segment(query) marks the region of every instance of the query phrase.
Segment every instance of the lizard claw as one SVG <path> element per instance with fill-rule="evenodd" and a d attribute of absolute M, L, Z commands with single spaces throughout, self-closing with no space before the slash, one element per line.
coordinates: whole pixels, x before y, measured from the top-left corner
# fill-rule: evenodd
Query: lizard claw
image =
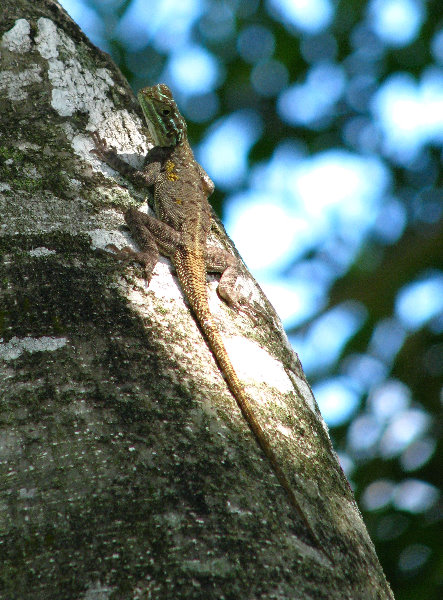
<path fill-rule="evenodd" d="M 254 326 L 257 326 L 260 318 L 266 318 L 265 313 L 261 310 L 252 305 L 251 300 L 251 295 L 247 298 L 239 299 L 235 301 L 231 300 L 228 304 L 233 310 L 239 314 L 242 314 L 246 316 L 253 322 Z"/>
<path fill-rule="evenodd" d="M 233 291 L 230 286 L 224 285 L 220 282 L 217 289 L 219 297 L 233 310 L 238 314 L 242 313 L 248 317 L 253 323 L 255 327 L 259 321 L 259 317 L 266 319 L 266 316 L 264 312 L 252 305 L 251 299 L 252 297 L 252 291 L 247 297 L 240 294 L 236 291 Z"/>
<path fill-rule="evenodd" d="M 134 250 L 128 246 L 121 248 L 118 247 L 114 244 L 107 244 L 106 249 L 114 254 L 118 259 L 127 261 L 129 260 L 133 260 L 137 261 L 139 253 Z"/>
<path fill-rule="evenodd" d="M 242 313 L 248 317 L 256 327 L 258 324 L 260 318 L 265 318 L 264 312 L 256 308 L 250 304 L 244 304 L 243 302 L 239 302 L 238 306 L 236 307 L 237 312 Z"/>
<path fill-rule="evenodd" d="M 100 137 L 99 133 L 95 130 L 91 135 L 96 148 L 91 149 L 90 153 L 105 161 L 111 155 L 115 154 L 115 149 L 112 147 L 108 147 L 106 140 Z"/>

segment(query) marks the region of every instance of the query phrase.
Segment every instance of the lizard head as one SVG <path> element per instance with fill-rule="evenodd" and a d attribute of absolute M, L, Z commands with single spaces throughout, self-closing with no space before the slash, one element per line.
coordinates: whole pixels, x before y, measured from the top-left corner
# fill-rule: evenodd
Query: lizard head
<path fill-rule="evenodd" d="M 170 89 L 164 84 L 160 84 L 150 87 L 145 87 L 139 91 L 137 96 L 145 117 L 152 138 L 155 146 L 174 146 L 180 143 L 186 137 L 186 123 L 179 111 L 177 105 L 172 96 Z"/>

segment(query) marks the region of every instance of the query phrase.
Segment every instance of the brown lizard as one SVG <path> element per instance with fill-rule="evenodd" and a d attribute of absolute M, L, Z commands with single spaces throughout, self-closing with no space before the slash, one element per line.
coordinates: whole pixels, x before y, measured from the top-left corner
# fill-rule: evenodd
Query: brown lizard
<path fill-rule="evenodd" d="M 170 258 L 176 270 L 180 284 L 230 390 L 259 445 L 269 461 L 279 481 L 288 494 L 291 503 L 302 519 L 308 531 L 320 550 L 324 550 L 302 509 L 285 474 L 280 466 L 266 434 L 253 412 L 250 401 L 234 369 L 209 308 L 206 279 L 207 272 L 221 273 L 217 292 L 228 305 L 237 310 L 245 310 L 245 304 L 233 287 L 240 273 L 237 259 L 228 252 L 208 245 L 207 238 L 211 228 L 211 211 L 208 199 L 214 188 L 213 182 L 195 159 L 187 138 L 187 127 L 167 85 L 161 84 L 140 90 L 138 96 L 154 145 L 147 155 L 143 169 L 138 170 L 120 159 L 95 132 L 93 136 L 96 148 L 92 152 L 115 170 L 139 186 L 153 187 L 155 218 L 132 208 L 125 213 L 125 220 L 142 251 L 136 252 L 126 247 L 116 253 L 122 256 L 133 258 L 144 266 L 146 277 L 149 281 L 160 254 Z"/>

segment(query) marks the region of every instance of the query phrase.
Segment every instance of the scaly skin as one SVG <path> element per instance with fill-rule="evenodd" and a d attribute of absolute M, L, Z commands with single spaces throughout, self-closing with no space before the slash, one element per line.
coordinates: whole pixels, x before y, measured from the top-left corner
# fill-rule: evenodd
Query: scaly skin
<path fill-rule="evenodd" d="M 233 289 L 239 273 L 236 259 L 229 253 L 208 245 L 207 239 L 211 226 L 211 214 L 208 199 L 214 188 L 212 181 L 196 161 L 187 139 L 186 124 L 180 113 L 167 85 L 161 84 L 140 90 L 138 96 L 155 146 L 147 155 L 144 168 L 138 171 L 121 160 L 95 132 L 93 136 L 96 147 L 92 152 L 137 185 L 153 187 L 156 218 L 131 208 L 124 216 L 131 231 L 141 248 L 141 252 L 134 252 L 126 247 L 118 254 L 134 258 L 144 266 L 148 282 L 160 254 L 169 257 L 174 265 L 182 288 L 228 386 L 257 441 L 287 493 L 291 503 L 302 519 L 311 536 L 321 551 L 325 552 L 303 511 L 286 476 L 280 466 L 266 434 L 255 416 L 249 399 L 235 371 L 209 308 L 207 292 L 206 275 L 207 271 L 221 273 L 218 293 L 233 309 L 244 310 L 245 306 Z"/>

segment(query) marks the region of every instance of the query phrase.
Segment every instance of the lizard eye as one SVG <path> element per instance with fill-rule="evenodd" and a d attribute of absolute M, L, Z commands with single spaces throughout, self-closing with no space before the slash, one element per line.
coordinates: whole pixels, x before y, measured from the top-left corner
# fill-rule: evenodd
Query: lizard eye
<path fill-rule="evenodd" d="M 162 112 L 163 115 L 166 116 L 170 114 L 170 109 L 163 109 Z"/>

